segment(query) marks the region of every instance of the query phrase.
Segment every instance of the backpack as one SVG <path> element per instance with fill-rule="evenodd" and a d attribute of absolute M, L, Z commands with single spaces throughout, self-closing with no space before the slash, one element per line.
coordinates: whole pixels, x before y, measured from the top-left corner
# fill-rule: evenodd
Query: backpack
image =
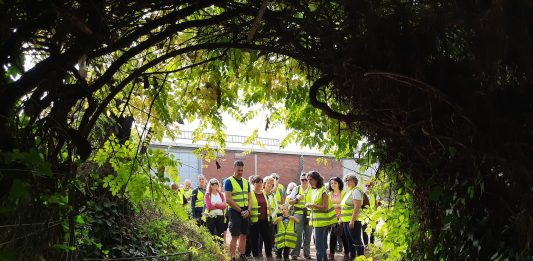
<path fill-rule="evenodd" d="M 368 195 L 365 193 L 361 193 L 363 194 L 363 198 L 362 207 L 363 209 L 368 207 L 369 205 L 370 207 L 370 201 Z"/>

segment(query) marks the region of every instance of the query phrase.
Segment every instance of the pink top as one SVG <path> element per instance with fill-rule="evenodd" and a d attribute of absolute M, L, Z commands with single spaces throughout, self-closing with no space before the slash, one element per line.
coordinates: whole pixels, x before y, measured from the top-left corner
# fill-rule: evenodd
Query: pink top
<path fill-rule="evenodd" d="M 226 209 L 226 203 L 224 195 L 225 194 L 220 192 L 217 194 L 219 194 L 223 202 L 224 203 L 221 203 L 214 205 L 211 204 L 211 192 L 207 192 L 205 196 L 205 205 L 206 207 L 209 211 L 217 209 L 223 210 Z"/>
<path fill-rule="evenodd" d="M 332 203 L 335 204 L 340 204 L 342 200 L 341 197 L 341 192 L 337 193 L 333 192 L 332 195 Z M 341 209 L 339 208 L 335 208 L 335 210 L 337 218 L 339 218 L 341 213 Z"/>

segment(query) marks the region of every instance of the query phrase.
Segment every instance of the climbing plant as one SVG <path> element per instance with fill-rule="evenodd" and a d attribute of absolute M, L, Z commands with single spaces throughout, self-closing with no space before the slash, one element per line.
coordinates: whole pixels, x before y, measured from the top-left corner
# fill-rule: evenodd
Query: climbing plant
<path fill-rule="evenodd" d="M 242 107 L 258 106 L 271 112 L 265 120 L 265 128 L 284 121 L 293 131 L 285 140 L 319 147 L 340 157 L 352 156 L 361 139 L 370 144 L 358 160 L 393 167 L 395 171 L 385 173 L 398 181 L 409 180 L 413 185 L 404 195 L 410 195 L 420 230 L 409 251 L 418 259 L 435 256 L 439 259 L 526 259 L 531 256 L 532 220 L 531 210 L 532 107 L 532 3 L 526 0 L 488 1 L 198 1 L 19 1 L 0 1 L 0 151 L 1 155 L 0 202 L 2 220 L 7 224 L 47 224 L 38 228 L 13 228 L 0 235 L 6 249 L 54 259 L 59 251 L 67 251 L 70 260 L 79 215 L 83 209 L 79 199 L 80 164 L 91 160 L 113 134 L 122 145 L 131 139 L 132 129 L 138 140 L 134 151 L 146 156 L 143 143 L 179 134 L 179 122 L 200 118 L 201 124 L 194 137 L 224 146 L 224 127 L 221 115 L 226 112 L 243 122 L 257 113 Z M 129 186 L 117 168 L 118 176 L 104 180 L 117 194 Z M 215 155 L 209 145 L 205 147 L 206 158 Z M 215 134 L 204 136 L 205 129 L 213 129 Z"/>

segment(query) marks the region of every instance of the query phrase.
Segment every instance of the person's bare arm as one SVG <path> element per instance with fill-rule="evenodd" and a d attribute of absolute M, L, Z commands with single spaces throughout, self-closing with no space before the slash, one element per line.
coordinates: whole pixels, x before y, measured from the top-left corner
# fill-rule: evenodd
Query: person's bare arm
<path fill-rule="evenodd" d="M 290 216 L 290 217 L 295 223 L 299 223 L 301 221 L 299 219 L 293 216 Z"/>
<path fill-rule="evenodd" d="M 322 205 L 316 205 L 316 208 L 319 210 L 323 211 L 327 211 L 330 209 L 328 208 L 329 202 L 329 198 L 327 194 L 328 193 L 323 193 L 322 198 Z"/>
<path fill-rule="evenodd" d="M 351 219 L 349 223 L 349 228 L 352 229 L 354 228 L 355 221 L 356 221 L 359 214 L 359 213 L 361 206 L 362 201 L 354 199 L 353 201 L 354 207 L 353 213 L 352 214 Z"/>

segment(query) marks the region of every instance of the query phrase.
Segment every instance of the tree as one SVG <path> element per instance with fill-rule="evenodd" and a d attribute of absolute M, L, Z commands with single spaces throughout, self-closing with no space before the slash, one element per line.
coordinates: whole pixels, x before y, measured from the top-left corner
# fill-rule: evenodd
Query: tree
<path fill-rule="evenodd" d="M 181 1 L 169 3 L 155 0 L 146 2 L 126 1 L 79 1 L 51 2 L 5 1 L 1 8 L 3 26 L 0 32 L 0 117 L 4 119 L 0 127 L 0 149 L 5 152 L 36 148 L 53 168 L 71 173 L 60 184 L 67 184 L 75 178 L 74 164 L 77 156 L 84 160 L 103 142 L 97 131 L 104 122 L 131 115 L 140 120 L 150 121 L 156 137 L 173 136 L 173 124 L 185 118 L 202 117 L 219 132 L 209 139 L 223 144 L 221 110 L 241 115 L 237 105 L 259 103 L 268 108 L 276 108 L 276 101 L 285 103 L 287 110 L 279 110 L 272 115 L 273 121 L 289 118 L 289 126 L 302 131 L 296 138 L 309 144 L 322 144 L 325 148 L 345 155 L 353 151 L 359 137 L 366 136 L 374 149 L 367 154 L 385 166 L 395 164 L 399 181 L 404 174 L 412 178 L 416 206 L 425 219 L 423 226 L 430 232 L 419 235 L 422 245 L 411 254 L 420 259 L 436 254 L 444 259 L 483 259 L 526 258 L 531 254 L 532 222 L 531 206 L 532 110 L 532 4 L 526 0 L 493 2 L 417 1 Z M 21 173 L 3 171 L 1 191 L 9 191 L 21 177 Z M 35 66 L 27 71 L 23 69 L 24 58 L 34 56 Z M 321 113 L 302 103 L 306 98 Z M 10 169 L 21 162 L 4 163 Z M 284 73 L 260 72 L 268 69 Z M 297 76 L 305 75 L 309 82 Z"/>

